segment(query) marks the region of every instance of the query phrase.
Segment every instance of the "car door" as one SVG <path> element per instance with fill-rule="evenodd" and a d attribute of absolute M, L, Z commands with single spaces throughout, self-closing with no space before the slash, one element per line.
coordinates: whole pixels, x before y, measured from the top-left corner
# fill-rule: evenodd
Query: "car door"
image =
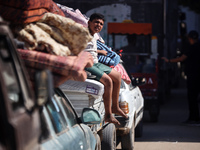
<path fill-rule="evenodd" d="M 128 84 L 124 83 L 126 84 L 126 88 L 128 92 L 127 94 L 129 98 L 130 103 L 129 101 L 131 107 L 129 107 L 130 111 L 131 112 L 135 112 L 135 110 L 137 106 L 137 99 L 136 94 L 137 94 L 135 90 L 135 87 L 131 84 L 133 83 Z"/>
<path fill-rule="evenodd" d="M 7 28 L 3 27 L 5 28 L 0 28 L 1 33 L 0 34 L 0 100 L 1 98 L 0 107 L 0 123 L 1 127 L 0 132 L 0 142 L 8 149 L 39 149 L 38 136 L 39 138 L 40 130 L 39 114 L 37 111 L 33 111 L 34 101 L 33 93 L 32 93 L 30 85 L 28 84 L 28 80 L 26 75 L 24 71 L 23 65 L 20 61 L 13 43 L 10 35 L 9 37 L 9 32 Z"/>
<path fill-rule="evenodd" d="M 49 134 L 46 138 L 47 139 L 43 138 L 42 148 L 48 150 L 52 150 L 56 148 L 58 150 L 86 150 L 90 149 L 87 144 L 87 139 L 86 141 L 85 133 L 82 129 L 80 125 L 78 124 L 77 117 L 70 105 L 60 96 L 56 93 L 46 105 L 44 109 L 43 107 L 43 119 L 45 119 L 48 130 Z"/>
<path fill-rule="evenodd" d="M 135 105 L 134 103 L 136 111 L 136 115 L 139 115 L 139 113 L 143 107 L 143 97 L 141 92 L 138 86 L 133 86 L 133 84 L 130 84 L 128 85 L 131 92 L 132 94 L 133 92 L 133 97 L 134 101 Z"/>
<path fill-rule="evenodd" d="M 63 113 L 64 111 L 66 115 L 65 119 L 66 117 L 68 124 L 70 124 L 73 128 L 75 124 L 77 127 L 78 125 L 82 130 L 81 134 L 82 132 L 84 135 L 83 144 L 84 144 L 87 150 L 94 149 L 95 149 L 96 144 L 97 142 L 93 132 L 89 126 L 88 127 L 88 123 L 84 124 L 80 118 L 78 118 L 78 116 L 71 102 L 68 98 L 67 95 L 64 94 L 61 89 L 57 88 L 55 89 L 56 93 L 61 97 L 58 99 L 57 99 L 61 107 L 62 109 L 63 107 Z M 90 126 L 96 124 L 92 121 L 90 124 Z"/>
<path fill-rule="evenodd" d="M 133 85 L 133 82 L 132 77 L 127 67 L 123 64 L 122 64 L 124 68 L 129 76 L 132 82 L 128 85 L 127 85 L 129 90 L 131 94 L 131 97 L 134 102 L 134 105 L 132 105 L 136 107 L 134 108 L 136 112 L 136 117 L 138 116 L 140 112 L 143 108 L 143 97 L 141 92 L 138 86 L 137 85 Z"/>

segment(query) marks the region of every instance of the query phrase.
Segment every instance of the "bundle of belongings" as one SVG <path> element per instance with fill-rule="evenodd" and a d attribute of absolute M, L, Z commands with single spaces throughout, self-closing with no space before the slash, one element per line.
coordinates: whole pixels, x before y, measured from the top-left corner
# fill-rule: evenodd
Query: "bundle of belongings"
<path fill-rule="evenodd" d="M 86 81 L 87 75 L 83 68 L 87 67 L 91 67 L 93 64 L 93 60 L 91 55 L 87 52 L 83 52 L 88 43 L 92 38 L 87 28 L 69 18 L 67 18 L 61 9 L 51 0 L 12 0 L 8 1 L 0 1 L 0 13 L 3 18 L 11 24 L 11 29 L 18 41 L 24 42 L 24 49 L 18 49 L 19 54 L 24 61 L 29 73 L 42 69 L 48 69 L 52 71 L 55 77 L 54 81 L 56 86 L 57 86 L 67 80 L 70 79 L 81 81 Z"/>
<path fill-rule="evenodd" d="M 99 62 L 103 63 L 109 66 L 113 66 L 115 67 L 118 63 L 119 65 L 120 59 L 120 57 L 116 52 L 112 51 L 112 49 L 103 43 L 99 40 L 97 40 L 97 49 L 100 50 L 105 50 L 107 51 L 107 55 L 98 55 L 98 58 Z"/>
<path fill-rule="evenodd" d="M 24 41 L 25 43 L 25 47 L 30 50 L 37 50 L 42 51 L 46 50 L 49 54 L 50 53 L 61 56 L 77 55 L 87 46 L 88 40 L 89 42 L 92 38 L 87 28 L 82 27 L 81 25 L 70 19 L 56 14 L 50 13 L 45 13 L 41 19 L 34 23 L 31 23 L 26 25 L 22 28 L 16 28 L 15 31 L 18 35 L 18 39 Z"/>
<path fill-rule="evenodd" d="M 128 75 L 123 67 L 119 62 L 120 62 L 120 56 L 115 52 L 108 46 L 105 43 L 105 42 L 99 33 L 95 33 L 95 39 L 97 39 L 97 49 L 100 50 L 105 50 L 107 51 L 107 55 L 98 55 L 98 58 L 99 62 L 111 67 L 112 68 L 117 71 L 121 74 L 121 78 L 128 84 L 132 83 Z M 75 22 L 79 23 L 84 27 L 88 27 L 88 22 L 89 18 L 85 15 L 81 13 L 79 9 L 73 10 L 75 9 L 66 6 L 60 5 L 62 4 L 57 4 L 58 7 L 62 10 L 66 17 L 73 19 Z"/>
<path fill-rule="evenodd" d="M 97 39 L 97 46 L 98 50 L 105 50 L 109 53 L 105 56 L 106 55 L 98 55 L 98 61 L 102 63 L 109 66 L 115 66 L 119 63 L 120 59 L 120 56 L 116 53 L 109 47 L 106 44 L 105 46 L 105 42 L 102 38 L 99 33 L 95 33 L 95 39 Z M 66 17 L 73 19 L 76 22 L 81 24 L 85 27 L 88 27 L 88 22 L 89 18 L 85 15 L 81 13 L 79 9 L 74 10 L 73 8 L 70 8 L 66 6 L 60 5 L 62 4 L 57 4 L 58 7 L 62 10 Z"/>
<path fill-rule="evenodd" d="M 57 4 L 51 0 L 10 0 L 8 1 L 0 1 L 0 13 L 4 20 L 10 22 L 14 35 L 17 39 L 17 41 L 23 42 L 24 47 L 19 49 L 18 50 L 19 54 L 27 67 L 31 79 L 34 84 L 34 79 L 31 78 L 33 73 L 38 70 L 45 69 L 50 69 L 53 73 L 54 81 L 54 85 L 58 86 L 68 80 L 85 81 L 87 77 L 87 75 L 83 68 L 87 67 L 91 67 L 93 64 L 93 59 L 91 55 L 87 52 L 82 51 L 86 48 L 87 44 L 92 38 L 88 30 L 87 26 L 89 18 L 82 14 L 78 9 L 74 10 L 73 9 L 63 5 Z M 99 61 L 109 66 L 115 66 L 114 69 L 122 73 L 122 79 L 127 80 L 124 75 L 123 68 L 118 64 L 120 59 L 118 55 L 105 45 L 104 41 L 99 34 L 96 34 L 97 39 L 99 39 L 98 45 L 99 49 L 103 49 L 108 51 L 107 61 L 105 61 L 105 57 L 101 56 L 99 57 Z"/>
<path fill-rule="evenodd" d="M 82 14 L 80 10 L 79 9 L 73 10 L 75 9 L 62 5 L 57 3 L 57 5 L 63 12 L 67 18 L 70 18 L 76 22 L 81 24 L 82 25 L 87 28 L 88 26 L 88 21 L 89 19 L 86 15 Z"/>
<path fill-rule="evenodd" d="M 8 21 L 11 23 L 24 24 L 28 23 L 35 22 L 42 18 L 45 13 L 49 12 L 63 16 L 65 16 L 64 14 L 55 3 L 51 0 L 13 0 L 5 1 L 1 0 L 0 3 L 0 13 L 2 18 L 3 16 L 3 19 Z"/>

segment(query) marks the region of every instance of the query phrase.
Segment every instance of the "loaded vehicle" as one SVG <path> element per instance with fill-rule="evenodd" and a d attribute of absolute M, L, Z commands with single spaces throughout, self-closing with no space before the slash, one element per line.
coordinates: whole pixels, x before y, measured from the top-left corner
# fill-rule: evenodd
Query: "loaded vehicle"
<path fill-rule="evenodd" d="M 108 23 L 108 27 L 107 31 L 109 35 L 113 35 L 112 36 L 113 45 L 115 45 L 115 36 L 118 35 L 125 36 L 123 35 L 127 35 L 128 45 L 120 48 L 123 50 L 122 55 L 122 59 L 126 65 L 128 70 L 133 78 L 142 77 L 146 78 L 146 84 L 141 86 L 140 87 L 142 94 L 144 98 L 144 104 L 145 110 L 149 110 L 150 119 L 155 122 L 158 120 L 160 108 L 159 93 L 162 92 L 159 88 L 159 80 L 158 63 L 157 42 L 157 38 L 154 36 L 152 36 L 152 24 L 150 23 L 110 23 L 112 22 Z M 108 44 L 109 42 L 109 37 L 108 39 Z"/>
<path fill-rule="evenodd" d="M 81 150 L 79 149 L 88 150 L 88 149 L 95 150 L 101 150 L 99 136 L 93 133 L 89 127 L 84 124 L 89 124 L 91 125 L 99 123 L 101 119 L 99 114 L 96 110 L 89 108 L 84 108 L 82 115 L 79 119 L 74 109 L 66 96 L 57 88 L 53 91 L 53 82 L 51 72 L 46 70 L 39 71 L 35 74 L 34 83 L 30 80 L 27 70 L 19 55 L 11 32 L 8 26 L 8 22 L 3 21 L 0 17 L 0 92 L 1 97 L 0 104 L 0 147 L 1 150 L 36 150 L 42 149 L 46 150 L 55 149 L 64 150 L 68 149 Z"/>
<path fill-rule="evenodd" d="M 179 20 L 178 17 L 179 11 L 178 6 L 178 1 L 169 0 L 169 1 L 158 0 L 154 1 L 140 0 L 130 0 L 125 2 L 120 0 L 112 0 L 108 1 L 106 0 L 102 0 L 97 3 L 91 3 L 91 0 L 71 0 L 70 2 L 61 0 L 56 0 L 56 2 L 60 3 L 66 6 L 74 8 L 78 8 L 80 10 L 88 16 L 94 12 L 98 12 L 104 15 L 106 19 L 104 24 L 105 25 L 101 32 L 103 39 L 108 39 L 107 28 L 107 22 L 118 22 L 120 23 L 125 20 L 128 19 L 132 20 L 135 23 L 152 23 L 152 35 L 156 36 L 157 39 L 153 39 L 153 41 L 157 41 L 157 49 L 160 57 L 164 56 L 168 58 L 172 58 L 176 57 L 177 53 L 177 48 L 178 24 Z M 176 63 L 166 64 L 162 59 L 157 59 L 156 63 L 159 65 L 158 72 L 159 100 L 162 104 L 168 101 L 168 96 L 170 96 L 170 90 L 172 86 L 177 85 L 177 80 L 178 82 L 180 76 L 179 73 L 178 68 Z M 119 39 L 117 35 L 115 45 L 113 45 L 109 42 L 106 44 L 110 46 L 114 49 L 120 47 L 125 45 L 126 41 L 123 37 Z M 110 33 L 109 39 L 111 35 Z"/>
<path fill-rule="evenodd" d="M 61 85 L 60 88 L 66 95 L 70 100 L 78 114 L 80 116 L 82 111 L 84 107 L 89 107 L 98 110 L 101 116 L 102 120 L 100 124 L 90 126 L 93 132 L 97 132 L 100 137 L 101 143 L 101 149 L 107 150 L 116 149 L 116 142 L 121 141 L 123 149 L 134 149 L 134 140 L 135 136 L 142 136 L 142 129 L 143 107 L 144 103 L 143 102 L 143 97 L 138 85 L 146 83 L 142 80 L 137 80 L 140 78 L 136 78 L 130 81 L 133 81 L 129 84 L 128 84 L 122 80 L 121 85 L 119 96 L 119 103 L 121 108 L 125 111 L 130 118 L 126 119 L 120 116 L 115 115 L 116 119 L 120 122 L 120 125 L 115 125 L 112 123 L 108 123 L 104 122 L 104 112 L 105 112 L 103 100 L 104 87 L 102 83 L 92 79 L 88 79 L 84 82 L 74 81 L 70 80 Z M 121 65 L 123 65 L 121 61 Z"/>
<path fill-rule="evenodd" d="M 43 84 L 47 79 L 46 77 L 38 75 L 36 81 L 40 81 L 41 85 L 35 85 L 35 93 L 29 81 L 24 65 L 21 61 L 16 50 L 16 47 L 13 40 L 13 36 L 8 26 L 8 23 L 4 21 L 0 17 L 0 93 L 1 97 L 0 102 L 0 126 L 1 124 L 0 133 L 0 149 L 2 150 L 6 149 L 7 150 L 20 150 L 41 149 L 38 140 L 40 134 L 41 126 L 39 112 L 39 107 L 46 101 L 46 97 L 48 97 L 48 84 Z M 47 74 L 44 71 L 43 74 Z"/>

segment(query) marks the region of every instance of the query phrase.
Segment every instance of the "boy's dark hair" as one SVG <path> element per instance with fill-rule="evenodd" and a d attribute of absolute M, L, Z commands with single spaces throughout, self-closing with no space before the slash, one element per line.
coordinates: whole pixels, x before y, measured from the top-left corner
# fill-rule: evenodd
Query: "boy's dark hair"
<path fill-rule="evenodd" d="M 89 21 L 93 21 L 95 19 L 103 19 L 101 20 L 105 21 L 104 15 L 103 15 L 99 13 L 93 13 L 90 17 Z"/>

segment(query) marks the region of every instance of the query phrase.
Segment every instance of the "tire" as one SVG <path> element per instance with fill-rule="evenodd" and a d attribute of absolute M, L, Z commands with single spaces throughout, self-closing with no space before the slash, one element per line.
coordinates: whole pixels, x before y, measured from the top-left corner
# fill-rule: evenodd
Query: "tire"
<path fill-rule="evenodd" d="M 143 118 L 136 127 L 135 130 L 135 137 L 142 137 L 143 133 Z"/>
<path fill-rule="evenodd" d="M 95 134 L 95 137 L 97 142 L 95 148 L 95 150 L 101 150 L 101 142 L 100 138 L 98 134 Z"/>
<path fill-rule="evenodd" d="M 102 129 L 102 134 L 101 149 L 104 150 L 116 150 L 116 141 L 117 143 L 116 138 L 116 129 L 114 124 L 113 123 L 109 123 L 109 125 L 108 123 L 104 129 Z"/>
<path fill-rule="evenodd" d="M 132 126 L 128 134 L 125 135 L 121 137 L 121 145 L 123 150 L 133 150 L 134 149 L 135 135 L 135 127 L 134 122 L 133 120 Z"/>

